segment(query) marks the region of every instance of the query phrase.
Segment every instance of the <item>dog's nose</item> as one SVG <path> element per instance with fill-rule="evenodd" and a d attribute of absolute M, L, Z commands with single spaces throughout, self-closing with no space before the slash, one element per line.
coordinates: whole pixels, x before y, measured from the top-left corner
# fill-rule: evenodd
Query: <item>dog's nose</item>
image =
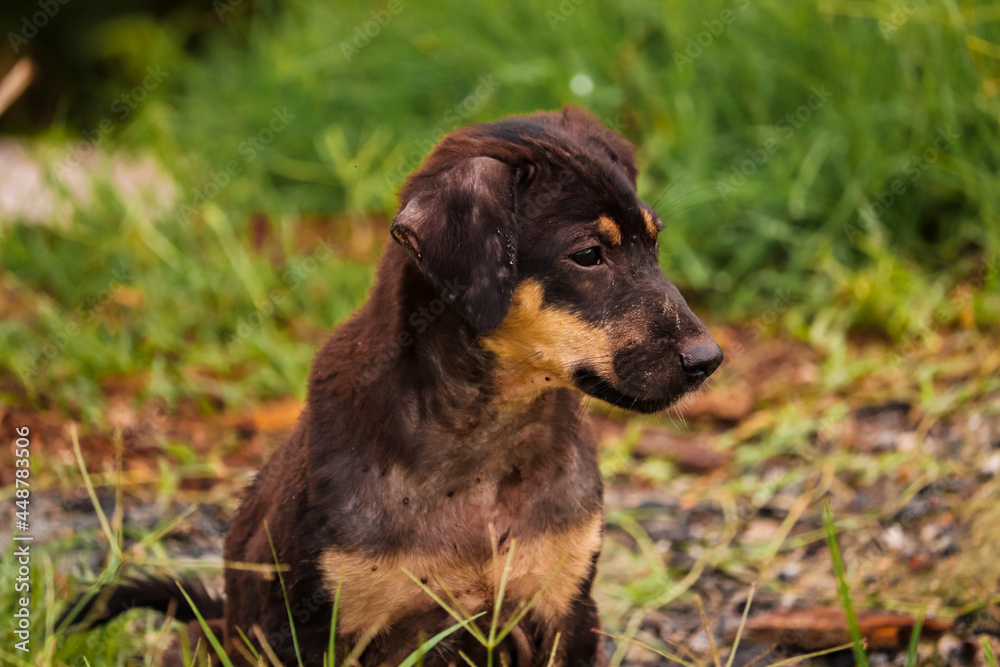
<path fill-rule="evenodd" d="M 702 380 L 708 377 L 716 370 L 723 360 L 723 353 L 720 347 L 714 341 L 710 344 L 698 345 L 681 354 L 681 364 L 684 371 L 690 380 Z"/>

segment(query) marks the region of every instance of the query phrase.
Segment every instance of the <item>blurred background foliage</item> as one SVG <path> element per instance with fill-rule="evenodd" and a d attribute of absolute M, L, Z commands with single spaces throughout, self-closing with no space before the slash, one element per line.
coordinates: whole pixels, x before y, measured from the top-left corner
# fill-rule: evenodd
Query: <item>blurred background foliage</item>
<path fill-rule="evenodd" d="M 589 108 L 635 143 L 639 154 L 641 194 L 658 208 L 667 225 L 660 242 L 664 270 L 711 323 L 763 321 L 824 350 L 840 349 L 849 336 L 872 336 L 900 343 L 916 338 L 929 327 L 989 328 L 997 324 L 1000 238 L 1000 5 L 971 2 L 710 0 L 697 3 L 635 2 L 355 2 L 110 2 L 68 2 L 27 42 L 0 52 L 3 72 L 26 53 L 38 63 L 38 79 L 0 121 L 0 132 L 19 136 L 57 197 L 72 202 L 68 223 L 52 224 L 13 217 L 0 223 L 4 318 L 0 326 L 0 364 L 10 372 L 0 390 L 57 402 L 99 420 L 93 399 L 109 381 L 138 375 L 141 396 L 196 396 L 211 404 L 301 391 L 315 342 L 363 300 L 400 183 L 442 134 L 464 124 L 573 103 Z M 154 162 L 157 188 L 140 202 L 114 184 L 115 160 L 94 160 L 96 154 Z M 20 3 L 0 9 L 1 32 L 21 34 L 37 3 Z M 84 200 L 64 184 L 78 161 L 95 183 Z"/>

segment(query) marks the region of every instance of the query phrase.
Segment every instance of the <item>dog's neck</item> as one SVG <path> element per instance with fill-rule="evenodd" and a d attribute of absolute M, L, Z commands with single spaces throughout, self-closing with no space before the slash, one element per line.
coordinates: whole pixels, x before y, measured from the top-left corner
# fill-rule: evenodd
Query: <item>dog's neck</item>
<path fill-rule="evenodd" d="M 386 253 L 379 276 L 363 312 L 341 327 L 334 337 L 348 337 L 358 356 L 343 360 L 337 373 L 352 374 L 352 401 L 368 406 L 366 413 L 378 414 L 379 422 L 368 425 L 385 436 L 374 439 L 384 450 L 373 455 L 388 464 L 398 464 L 433 476 L 444 475 L 452 480 L 488 475 L 505 476 L 517 463 L 537 459 L 554 460 L 553 450 L 571 446 L 580 424 L 579 396 L 567 389 L 554 389 L 527 400 L 511 399 L 504 391 L 493 356 L 482 348 L 474 331 L 423 275 L 408 262 L 404 270 L 386 271 L 386 265 L 403 260 L 401 251 L 391 247 Z M 310 408 L 318 410 L 324 388 L 322 369 L 314 368 L 310 391 Z"/>

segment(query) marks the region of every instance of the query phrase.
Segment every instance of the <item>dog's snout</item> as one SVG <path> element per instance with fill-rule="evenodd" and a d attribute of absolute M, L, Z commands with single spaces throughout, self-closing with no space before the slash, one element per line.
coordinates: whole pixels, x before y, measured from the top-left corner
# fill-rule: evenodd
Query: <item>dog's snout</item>
<path fill-rule="evenodd" d="M 681 365 L 686 375 L 692 380 L 702 380 L 708 377 L 716 370 L 723 360 L 723 353 L 718 344 L 713 341 L 707 344 L 701 343 L 681 353 Z"/>

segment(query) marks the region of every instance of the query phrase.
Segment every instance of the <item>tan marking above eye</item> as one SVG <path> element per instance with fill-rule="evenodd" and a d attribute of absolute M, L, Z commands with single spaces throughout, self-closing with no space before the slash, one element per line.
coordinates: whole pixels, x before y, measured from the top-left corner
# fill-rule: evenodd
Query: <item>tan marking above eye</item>
<path fill-rule="evenodd" d="M 646 210 L 642 208 L 642 214 L 648 233 L 655 241 L 660 231 L 650 213 Z"/>
<path fill-rule="evenodd" d="M 374 557 L 328 549 L 318 559 L 325 587 L 333 594 L 340 582 L 341 593 L 338 615 L 338 635 L 371 638 L 407 614 L 436 607 L 435 601 L 410 579 L 404 570 L 423 580 L 434 593 L 451 604 L 457 602 L 471 614 L 492 606 L 508 555 L 509 546 L 484 559 L 465 559 L 447 548 L 435 553 L 401 553 Z M 550 626 L 557 626 L 567 614 L 581 582 L 589 572 L 592 556 L 601 546 L 603 517 L 600 511 L 564 531 L 516 538 L 507 580 L 505 599 L 528 601 L 544 588 L 531 613 Z M 489 540 L 488 531 L 484 527 L 484 539 Z"/>
<path fill-rule="evenodd" d="M 497 356 L 496 383 L 503 397 L 519 402 L 533 400 L 546 390 L 561 386 L 572 386 L 571 373 L 582 364 L 600 370 L 612 380 L 614 376 L 612 359 L 615 349 L 610 335 L 605 329 L 589 323 L 573 313 L 544 302 L 544 291 L 538 280 L 526 279 L 519 284 L 513 295 L 510 310 L 498 329 L 481 339 L 481 346 Z"/>
<path fill-rule="evenodd" d="M 605 215 L 603 215 L 598 218 L 600 234 L 606 238 L 611 244 L 616 246 L 621 244 L 621 233 L 619 225 L 612 219 Z"/>

